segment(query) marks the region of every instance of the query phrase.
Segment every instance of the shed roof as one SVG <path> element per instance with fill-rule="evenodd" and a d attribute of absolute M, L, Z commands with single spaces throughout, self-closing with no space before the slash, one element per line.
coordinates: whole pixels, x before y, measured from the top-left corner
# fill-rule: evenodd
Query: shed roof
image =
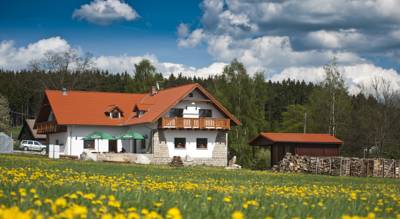
<path fill-rule="evenodd" d="M 280 133 L 264 132 L 262 133 L 261 133 L 254 139 L 250 142 L 250 145 L 257 145 L 257 144 L 261 138 L 262 139 L 266 140 L 271 143 L 309 143 L 330 144 L 341 144 L 344 142 L 339 139 L 329 134 L 309 133 Z"/>

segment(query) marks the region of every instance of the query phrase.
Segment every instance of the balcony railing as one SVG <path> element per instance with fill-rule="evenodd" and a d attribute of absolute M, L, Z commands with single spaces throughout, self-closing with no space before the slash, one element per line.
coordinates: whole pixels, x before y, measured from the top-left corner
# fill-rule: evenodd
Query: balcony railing
<path fill-rule="evenodd" d="M 66 131 L 66 128 L 67 127 L 58 125 L 54 122 L 38 122 L 36 125 L 38 135 L 39 134 L 46 134 L 53 133 L 62 132 Z"/>
<path fill-rule="evenodd" d="M 220 129 L 229 130 L 230 128 L 230 120 L 228 119 L 205 118 L 183 118 L 179 117 L 171 118 L 165 117 L 161 119 L 160 127 L 162 128 L 181 129 Z"/>

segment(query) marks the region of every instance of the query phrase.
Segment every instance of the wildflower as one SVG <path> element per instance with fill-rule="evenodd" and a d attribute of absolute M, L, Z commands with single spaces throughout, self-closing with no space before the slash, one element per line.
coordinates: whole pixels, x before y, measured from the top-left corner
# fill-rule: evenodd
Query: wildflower
<path fill-rule="evenodd" d="M 242 212 L 238 211 L 234 211 L 232 214 L 232 219 L 244 219 L 244 214 Z"/>
<path fill-rule="evenodd" d="M 167 219 L 182 219 L 182 216 L 179 209 L 175 207 L 170 209 L 169 209 L 166 216 Z"/>
<path fill-rule="evenodd" d="M 229 197 L 224 197 L 223 201 L 227 203 L 230 203 L 231 202 L 231 198 Z"/>

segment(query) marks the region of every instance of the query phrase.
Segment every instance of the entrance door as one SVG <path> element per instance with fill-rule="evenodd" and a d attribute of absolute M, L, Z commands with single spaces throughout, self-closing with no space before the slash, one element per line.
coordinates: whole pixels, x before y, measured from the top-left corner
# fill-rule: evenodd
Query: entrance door
<path fill-rule="evenodd" d="M 113 152 L 116 153 L 118 152 L 117 147 L 117 140 L 109 140 L 109 152 Z"/>

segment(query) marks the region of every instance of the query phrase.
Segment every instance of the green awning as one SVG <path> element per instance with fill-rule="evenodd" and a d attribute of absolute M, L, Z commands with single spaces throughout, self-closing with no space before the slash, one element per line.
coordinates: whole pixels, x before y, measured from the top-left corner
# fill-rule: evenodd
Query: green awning
<path fill-rule="evenodd" d="M 87 136 L 82 139 L 85 140 L 94 140 L 99 139 L 114 140 L 115 138 L 111 135 L 107 133 L 98 131 L 94 132 Z"/>
<path fill-rule="evenodd" d="M 117 137 L 117 139 L 126 140 L 143 140 L 144 138 L 144 136 L 136 132 L 132 131 L 128 131 L 128 132 L 122 135 Z"/>

